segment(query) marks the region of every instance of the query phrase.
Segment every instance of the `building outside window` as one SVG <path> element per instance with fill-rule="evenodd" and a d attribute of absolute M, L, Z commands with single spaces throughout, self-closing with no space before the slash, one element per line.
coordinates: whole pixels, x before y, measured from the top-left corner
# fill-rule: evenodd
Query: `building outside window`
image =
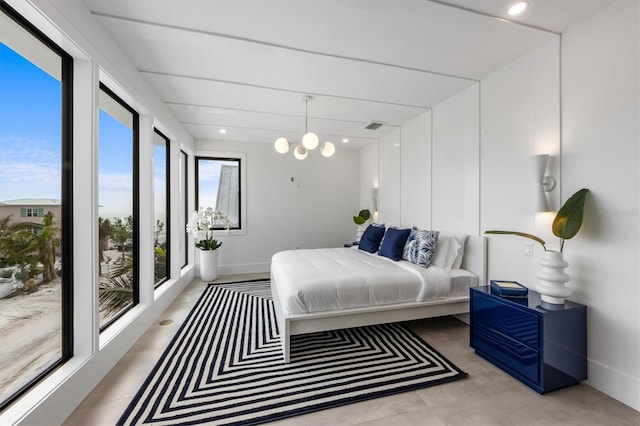
<path fill-rule="evenodd" d="M 240 175 L 241 159 L 235 158 L 196 157 L 196 208 L 206 207 L 210 207 L 225 214 L 229 219 L 232 224 L 231 229 L 242 229 L 241 216 L 241 210 Z M 224 229 L 223 225 L 219 225 L 215 229 Z"/>

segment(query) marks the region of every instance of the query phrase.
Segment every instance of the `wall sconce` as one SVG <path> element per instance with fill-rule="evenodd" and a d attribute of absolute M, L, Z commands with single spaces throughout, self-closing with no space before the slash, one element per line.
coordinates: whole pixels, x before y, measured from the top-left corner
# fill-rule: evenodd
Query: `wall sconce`
<path fill-rule="evenodd" d="M 378 212 L 378 188 L 372 188 L 372 205 L 374 214 Z"/>
<path fill-rule="evenodd" d="M 551 191 L 556 187 L 556 182 L 554 178 L 545 174 L 546 172 L 549 160 L 549 155 L 546 154 L 542 155 L 538 155 L 534 156 L 535 164 L 536 201 L 536 212 L 548 212 L 553 210 L 550 206 L 546 193 Z"/>

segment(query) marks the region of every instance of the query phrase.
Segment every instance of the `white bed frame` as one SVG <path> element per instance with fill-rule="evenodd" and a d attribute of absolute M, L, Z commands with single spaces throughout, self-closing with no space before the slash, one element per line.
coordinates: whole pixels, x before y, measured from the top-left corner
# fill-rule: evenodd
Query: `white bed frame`
<path fill-rule="evenodd" d="M 281 340 L 285 363 L 290 363 L 290 339 L 293 335 L 387 323 L 450 315 L 464 314 L 469 312 L 469 295 L 428 301 L 397 304 L 300 314 L 285 313 L 282 308 L 272 276 L 271 287 Z M 479 277 L 479 285 L 486 285 L 486 238 L 482 236 L 469 236 L 466 242 L 462 265 L 463 269 L 473 272 Z"/>

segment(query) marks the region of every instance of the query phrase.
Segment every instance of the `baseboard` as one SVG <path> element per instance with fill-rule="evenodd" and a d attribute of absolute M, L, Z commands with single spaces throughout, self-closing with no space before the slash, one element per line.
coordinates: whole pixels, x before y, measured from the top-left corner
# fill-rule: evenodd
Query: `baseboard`
<path fill-rule="evenodd" d="M 588 379 L 585 383 L 594 388 L 640 412 L 640 379 L 592 360 L 588 360 Z"/>
<path fill-rule="evenodd" d="M 270 263 L 254 263 L 252 264 L 244 264 L 224 265 L 220 265 L 219 270 L 220 275 L 250 274 L 251 273 L 268 273 L 270 270 Z"/>

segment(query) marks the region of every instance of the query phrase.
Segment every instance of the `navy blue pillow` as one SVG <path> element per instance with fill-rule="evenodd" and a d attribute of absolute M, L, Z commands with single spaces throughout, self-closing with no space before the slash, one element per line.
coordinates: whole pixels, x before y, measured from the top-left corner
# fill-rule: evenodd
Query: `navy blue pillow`
<path fill-rule="evenodd" d="M 378 254 L 389 258 L 395 261 L 401 260 L 406 242 L 411 232 L 411 229 L 399 229 L 390 227 L 385 234 L 383 241 Z"/>
<path fill-rule="evenodd" d="M 370 253 L 375 253 L 379 249 L 381 240 L 385 234 L 385 229 L 384 224 L 383 226 L 371 224 L 366 229 L 361 237 L 358 247 L 360 249 L 366 251 Z"/>

